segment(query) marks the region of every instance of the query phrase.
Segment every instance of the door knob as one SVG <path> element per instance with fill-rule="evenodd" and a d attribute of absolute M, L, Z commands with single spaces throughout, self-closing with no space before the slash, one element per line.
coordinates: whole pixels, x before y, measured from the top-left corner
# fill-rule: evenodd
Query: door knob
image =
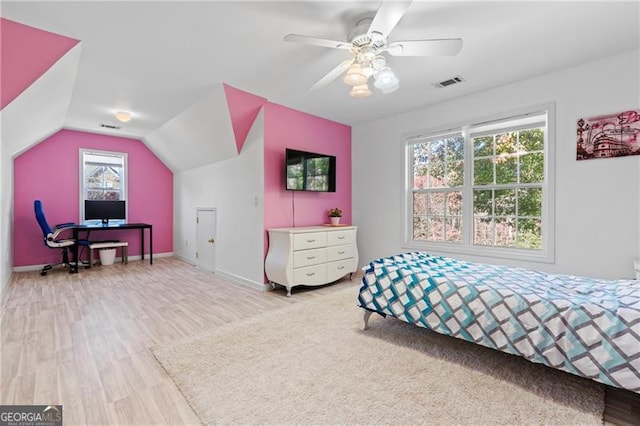
<path fill-rule="evenodd" d="M 211 238 L 207 241 L 210 243 L 214 243 L 215 242 L 213 238 Z"/>

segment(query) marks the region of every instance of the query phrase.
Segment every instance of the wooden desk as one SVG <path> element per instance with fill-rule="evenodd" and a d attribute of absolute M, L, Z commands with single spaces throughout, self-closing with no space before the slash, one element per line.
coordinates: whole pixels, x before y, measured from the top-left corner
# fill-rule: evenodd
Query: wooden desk
<path fill-rule="evenodd" d="M 141 231 L 140 235 L 141 241 L 141 257 L 144 261 L 145 237 L 145 229 L 149 229 L 149 258 L 150 264 L 153 264 L 153 251 L 152 246 L 153 242 L 152 225 L 144 223 L 127 223 L 123 224 L 117 223 L 111 224 L 81 225 L 76 225 L 73 229 L 73 237 L 77 242 L 79 239 L 79 234 L 82 232 L 90 233 L 88 232 L 108 231 L 134 229 L 140 229 Z M 77 272 L 79 259 L 78 252 L 78 243 L 72 246 L 75 262 L 75 272 Z"/>

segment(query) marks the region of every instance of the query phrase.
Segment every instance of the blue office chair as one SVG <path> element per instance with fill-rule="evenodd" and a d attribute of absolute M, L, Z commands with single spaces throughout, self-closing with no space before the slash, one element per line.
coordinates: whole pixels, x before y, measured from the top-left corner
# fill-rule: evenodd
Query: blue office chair
<path fill-rule="evenodd" d="M 56 225 L 53 229 L 49 226 L 44 213 L 42 202 L 39 200 L 34 200 L 34 206 L 35 216 L 42 231 L 45 245 L 50 248 L 55 249 L 62 249 L 62 262 L 51 264 L 44 266 L 40 274 L 44 276 L 54 267 L 58 265 L 63 265 L 69 268 L 71 273 L 76 272 L 74 265 L 69 260 L 69 247 L 72 247 L 77 242 L 72 238 L 67 238 L 63 239 L 59 238 L 60 234 L 73 228 L 77 224 L 73 223 L 65 223 Z M 79 240 L 77 245 L 87 245 L 90 243 L 85 240 Z"/>

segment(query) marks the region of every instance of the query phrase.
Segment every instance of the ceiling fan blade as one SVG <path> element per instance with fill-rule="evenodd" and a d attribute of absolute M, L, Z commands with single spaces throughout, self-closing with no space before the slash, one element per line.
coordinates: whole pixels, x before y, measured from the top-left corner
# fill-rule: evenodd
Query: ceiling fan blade
<path fill-rule="evenodd" d="M 354 61 L 354 58 L 350 58 L 341 63 L 333 69 L 313 85 L 308 90 L 316 90 L 321 88 L 327 85 L 348 69 Z"/>
<path fill-rule="evenodd" d="M 427 40 L 401 41 L 390 43 L 386 49 L 391 55 L 396 56 L 454 56 L 458 54 L 462 48 L 463 42 L 461 38 L 454 38 L 452 39 L 435 39 Z"/>
<path fill-rule="evenodd" d="M 413 0 L 403 0 L 401 1 L 383 1 L 374 18 L 367 32 L 368 36 L 373 40 L 385 40 L 403 16 Z"/>
<path fill-rule="evenodd" d="M 319 46 L 323 47 L 341 49 L 349 49 L 352 47 L 351 43 L 341 41 L 337 41 L 307 36 L 295 34 L 287 34 L 283 39 L 284 41 L 298 43 L 302 44 Z"/>

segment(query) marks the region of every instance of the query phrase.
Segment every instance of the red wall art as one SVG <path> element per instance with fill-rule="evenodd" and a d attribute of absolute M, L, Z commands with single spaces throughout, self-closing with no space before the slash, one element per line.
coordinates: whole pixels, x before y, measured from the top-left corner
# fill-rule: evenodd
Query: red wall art
<path fill-rule="evenodd" d="M 587 118 L 580 118 L 577 122 L 577 160 L 620 157 L 640 154 L 640 110 L 636 109 L 613 114 Z"/>

